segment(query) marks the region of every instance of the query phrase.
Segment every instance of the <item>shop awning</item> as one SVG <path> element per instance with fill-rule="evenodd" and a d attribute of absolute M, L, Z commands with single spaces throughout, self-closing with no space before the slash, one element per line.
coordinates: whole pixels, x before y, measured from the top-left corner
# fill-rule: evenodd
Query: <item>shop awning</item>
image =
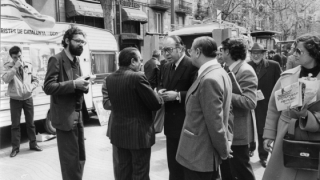
<path fill-rule="evenodd" d="M 100 17 L 103 17 L 103 11 L 100 3 L 91 3 L 82 1 L 74 0 L 66 0 L 66 11 L 67 17 L 80 16 Z"/>
<path fill-rule="evenodd" d="M 148 19 L 147 14 L 142 11 L 134 9 L 124 8 L 122 8 L 122 13 L 121 11 L 122 18 L 121 16 L 123 22 L 124 21 L 138 21 L 142 23 L 143 24 L 148 22 Z"/>

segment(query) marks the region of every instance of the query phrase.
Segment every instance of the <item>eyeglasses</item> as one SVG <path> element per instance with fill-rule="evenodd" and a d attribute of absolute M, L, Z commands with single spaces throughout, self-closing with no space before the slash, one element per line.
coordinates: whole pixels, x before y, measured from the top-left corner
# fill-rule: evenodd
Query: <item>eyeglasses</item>
<path fill-rule="evenodd" d="M 177 47 L 174 48 L 170 47 L 165 47 L 167 48 L 162 48 L 161 53 L 164 54 L 167 52 L 167 53 L 171 54 L 173 51 L 173 49 L 177 49 Z"/>
<path fill-rule="evenodd" d="M 305 53 L 298 48 L 296 48 L 295 51 L 296 54 L 299 55 L 299 56 L 304 54 Z"/>
<path fill-rule="evenodd" d="M 77 44 L 86 45 L 87 43 L 87 42 L 82 40 L 76 39 L 71 39 L 74 40 Z"/>

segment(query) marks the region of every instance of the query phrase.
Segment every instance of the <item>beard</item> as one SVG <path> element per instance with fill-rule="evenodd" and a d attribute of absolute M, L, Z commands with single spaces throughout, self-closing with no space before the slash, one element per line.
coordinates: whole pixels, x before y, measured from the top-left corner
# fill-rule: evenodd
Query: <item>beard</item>
<path fill-rule="evenodd" d="M 83 46 L 75 47 L 77 46 L 74 46 L 71 42 L 69 49 L 70 53 L 75 56 L 80 56 L 82 54 L 83 50 Z"/>

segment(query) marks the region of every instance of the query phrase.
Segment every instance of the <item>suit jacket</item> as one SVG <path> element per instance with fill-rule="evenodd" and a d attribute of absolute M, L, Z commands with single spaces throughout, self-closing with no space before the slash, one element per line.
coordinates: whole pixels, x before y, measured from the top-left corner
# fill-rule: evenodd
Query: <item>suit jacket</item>
<path fill-rule="evenodd" d="M 155 133 L 153 125 L 152 112 L 153 111 L 160 109 L 161 105 L 159 102 L 160 100 L 156 94 L 151 88 L 145 76 L 142 72 L 136 72 L 126 67 L 120 67 L 120 69 L 107 77 L 102 90 L 104 98 L 104 107 L 111 110 L 110 123 L 109 122 L 110 128 L 110 139 L 112 144 L 120 148 L 133 149 L 150 148 L 155 142 Z"/>
<path fill-rule="evenodd" d="M 74 79 L 73 75 L 70 61 L 66 54 L 64 50 L 61 52 L 51 57 L 48 62 L 48 68 L 45 79 L 44 84 L 44 91 L 47 95 L 51 95 L 50 104 L 50 114 L 52 125 L 56 128 L 61 130 L 68 131 L 72 129 L 73 127 L 74 120 L 78 117 L 78 113 L 75 112 L 76 100 L 76 95 L 73 80 Z M 83 99 L 82 109 L 83 119 L 88 119 L 89 117 L 85 103 Z M 80 77 L 82 74 L 80 69 L 80 71 Z M 87 91 L 83 93 L 87 93 Z"/>
<path fill-rule="evenodd" d="M 174 100 L 176 101 L 171 101 L 165 102 L 165 107 L 164 130 L 164 135 L 174 138 L 180 138 L 181 131 L 185 116 L 185 106 L 184 101 L 185 103 L 186 94 L 193 82 L 197 69 L 192 63 L 189 57 L 185 55 L 181 61 L 175 72 L 174 76 L 171 82 L 169 80 L 170 67 L 172 66 L 172 63 L 168 63 L 164 64 L 161 74 L 160 86 L 158 89 L 164 88 L 168 91 L 171 90 L 175 91 L 180 92 L 181 99 L 180 101 Z"/>
<path fill-rule="evenodd" d="M 274 86 L 279 78 L 282 71 L 278 63 L 272 60 L 269 60 L 263 59 L 262 65 L 258 78 L 258 90 L 261 90 L 264 96 L 264 100 L 257 101 L 257 106 L 255 110 L 256 120 L 257 130 L 258 134 L 262 135 L 263 133 L 263 129 L 265 124 L 268 107 L 269 100 Z M 255 62 L 251 61 L 247 63 L 254 67 L 254 63 Z"/>
<path fill-rule="evenodd" d="M 257 101 L 256 100 L 256 93 L 258 85 L 258 80 L 255 72 L 251 66 L 244 61 L 242 61 L 234 67 L 232 71 L 235 75 L 236 79 L 239 84 L 242 91 L 242 95 L 233 93 L 232 96 L 232 101 L 234 117 L 234 127 L 233 145 L 246 145 L 253 141 L 254 134 L 253 133 L 253 125 L 252 121 L 251 112 L 256 106 Z"/>
<path fill-rule="evenodd" d="M 176 157 L 177 161 L 182 165 L 194 171 L 205 172 L 216 170 L 221 162 L 221 157 L 226 158 L 228 155 L 228 140 L 227 136 L 230 105 L 232 96 L 232 85 L 228 75 L 227 74 L 220 64 L 215 64 L 205 69 L 192 85 L 189 90 L 186 97 L 186 116 L 181 135 L 178 149 Z"/>
<path fill-rule="evenodd" d="M 158 84 L 158 72 L 160 69 L 160 62 L 157 60 L 158 59 L 153 57 L 145 63 L 144 68 L 145 75 L 147 78 L 153 90 Z"/>

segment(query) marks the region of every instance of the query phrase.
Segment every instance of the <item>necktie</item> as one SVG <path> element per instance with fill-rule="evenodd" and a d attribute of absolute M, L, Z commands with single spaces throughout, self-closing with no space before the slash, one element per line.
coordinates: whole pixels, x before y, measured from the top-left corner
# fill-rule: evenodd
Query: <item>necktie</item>
<path fill-rule="evenodd" d="M 171 82 L 174 76 L 176 65 L 174 64 L 172 64 L 170 72 L 170 82 Z"/>

